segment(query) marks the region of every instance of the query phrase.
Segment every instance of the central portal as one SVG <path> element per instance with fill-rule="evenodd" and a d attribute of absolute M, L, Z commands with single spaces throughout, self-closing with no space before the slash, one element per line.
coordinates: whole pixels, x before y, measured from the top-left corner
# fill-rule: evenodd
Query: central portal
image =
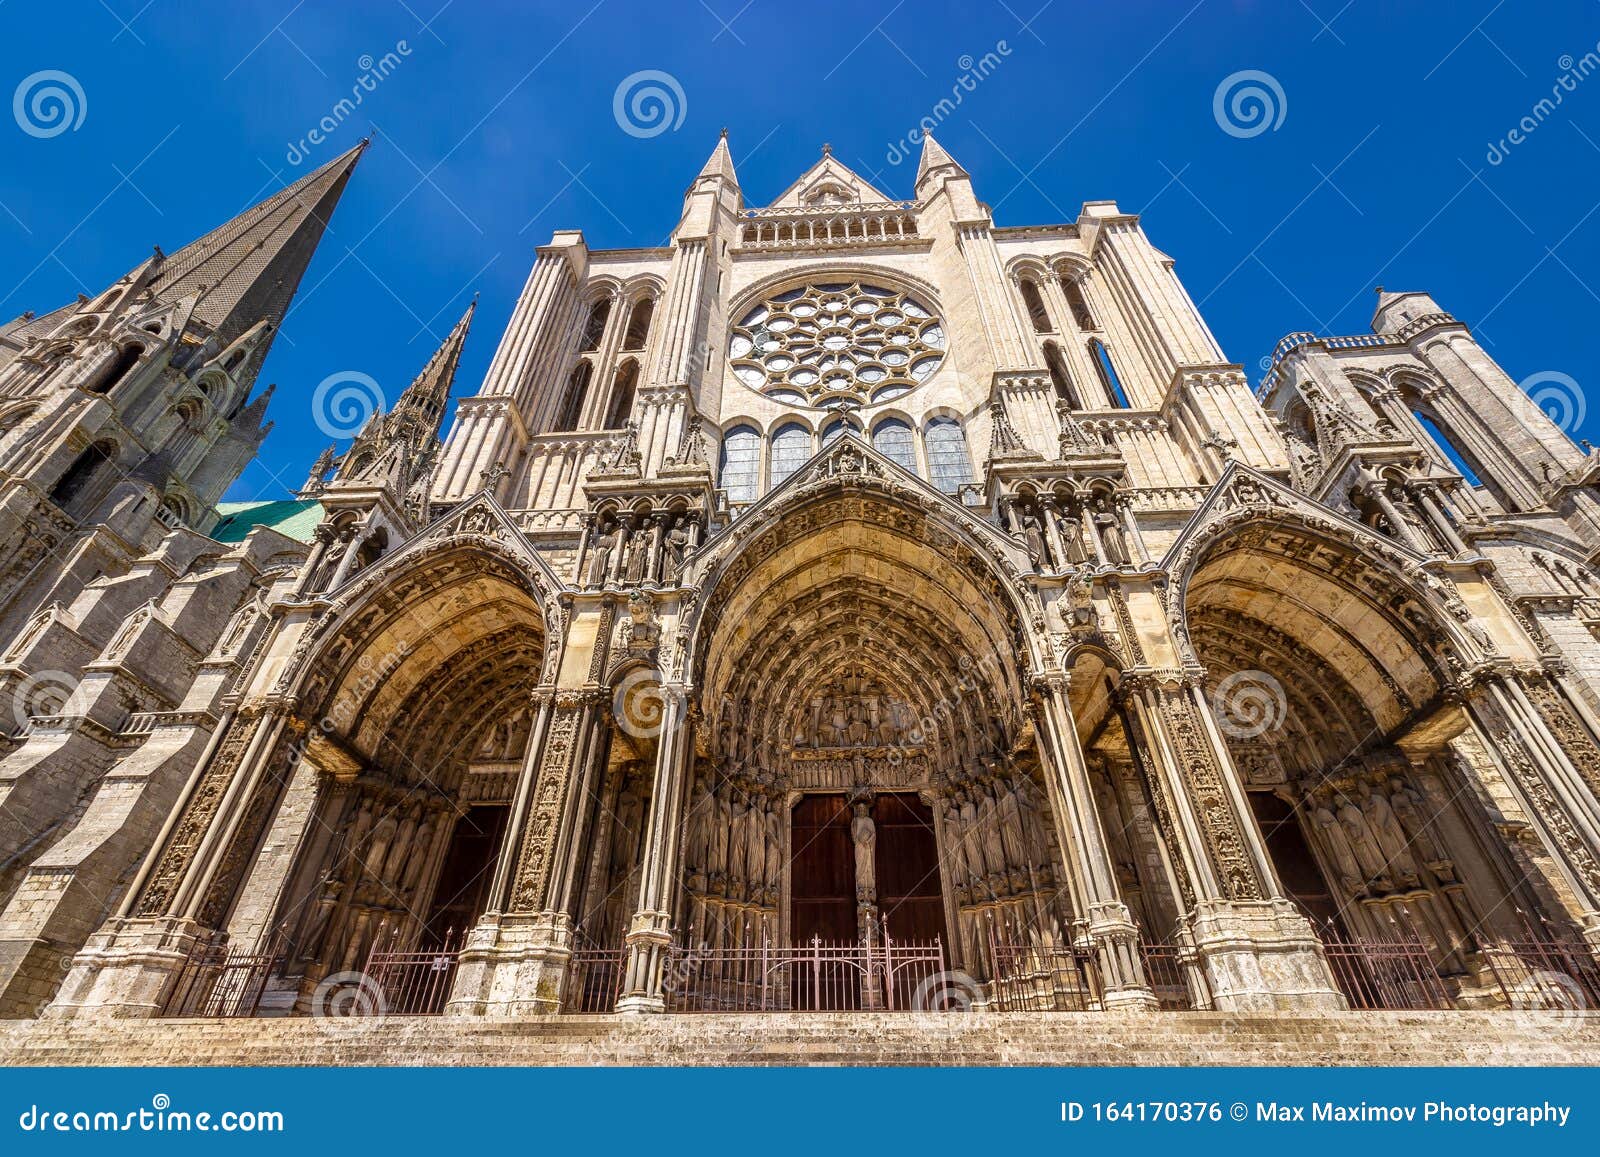
<path fill-rule="evenodd" d="M 837 943 L 886 934 L 898 941 L 947 942 L 944 901 L 932 810 L 912 793 L 885 793 L 872 796 L 821 794 L 803 796 L 793 809 L 791 822 L 790 943 L 803 946 L 815 938 Z"/>

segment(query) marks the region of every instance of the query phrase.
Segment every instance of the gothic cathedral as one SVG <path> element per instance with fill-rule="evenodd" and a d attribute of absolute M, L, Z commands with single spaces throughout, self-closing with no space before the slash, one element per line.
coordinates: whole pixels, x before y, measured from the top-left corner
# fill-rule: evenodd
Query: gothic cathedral
<path fill-rule="evenodd" d="M 1270 1011 L 1517 1006 L 1600 1001 L 1600 458 L 1573 444 L 1429 294 L 1380 291 L 1369 335 L 1285 337 L 1258 387 L 1221 351 L 1167 257 L 1114 201 L 1087 202 L 1074 222 L 998 227 L 961 164 L 928 138 L 908 200 L 877 190 L 828 151 L 765 208 L 748 203 L 724 136 L 689 189 L 667 246 L 593 251 L 575 230 L 542 245 L 489 368 L 443 427 L 472 308 L 400 397 L 319 462 L 292 501 L 223 500 L 267 432 L 261 364 L 362 149 L 357 148 L 169 256 L 159 250 L 99 295 L 0 326 L 0 979 L 0 1015 L 16 1018 L 315 1015 L 339 1010 L 482 1015 L 906 1009 Z"/>

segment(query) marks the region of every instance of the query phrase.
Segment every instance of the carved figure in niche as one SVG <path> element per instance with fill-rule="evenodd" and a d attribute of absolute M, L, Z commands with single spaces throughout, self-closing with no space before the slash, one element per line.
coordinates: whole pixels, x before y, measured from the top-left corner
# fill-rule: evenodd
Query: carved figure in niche
<path fill-rule="evenodd" d="M 689 837 L 686 848 L 686 859 L 691 872 L 702 872 L 707 870 L 710 853 L 712 821 L 715 816 L 715 803 L 711 795 L 708 775 L 703 765 L 697 769 L 692 796 Z"/>
<path fill-rule="evenodd" d="M 978 797 L 977 805 L 980 839 L 987 875 L 1003 877 L 1007 867 L 994 798 L 986 788 L 974 788 L 975 793 Z"/>
<path fill-rule="evenodd" d="M 851 833 L 854 846 L 855 872 L 858 902 L 871 903 L 876 901 L 875 858 L 876 830 L 866 802 L 859 802 L 854 805 L 854 817 L 851 823 Z"/>
<path fill-rule="evenodd" d="M 1051 565 L 1045 538 L 1039 518 L 1030 505 L 1020 505 L 1018 518 L 1022 540 L 1030 557 L 1036 565 L 1049 569 Z"/>
<path fill-rule="evenodd" d="M 662 577 L 667 584 L 675 584 L 682 574 L 685 557 L 689 549 L 690 533 L 688 526 L 689 516 L 685 515 L 672 516 L 670 526 L 665 537 L 662 570 Z"/>
<path fill-rule="evenodd" d="M 1423 798 L 1401 778 L 1397 777 L 1390 780 L 1390 804 L 1404 830 L 1409 835 L 1412 845 L 1417 848 L 1426 864 L 1433 870 L 1439 870 L 1438 866 L 1448 862 L 1448 858 L 1433 836 L 1423 809 Z"/>
<path fill-rule="evenodd" d="M 1458 597 L 1452 594 L 1446 597 L 1446 605 L 1450 613 L 1484 654 L 1489 655 L 1496 653 L 1497 649 L 1492 637 L 1482 623 L 1477 620 L 1468 606 Z"/>
<path fill-rule="evenodd" d="M 1119 516 L 1105 497 L 1101 496 L 1094 500 L 1092 508 L 1092 519 L 1107 561 L 1113 565 L 1127 565 L 1130 561 L 1125 532 Z"/>
<path fill-rule="evenodd" d="M 588 581 L 590 586 L 603 586 L 608 581 L 619 544 L 621 532 L 618 522 L 608 513 L 602 519 L 597 528 L 593 542 Z"/>
<path fill-rule="evenodd" d="M 625 568 L 625 580 L 630 583 L 637 583 L 643 580 L 646 573 L 651 541 L 647 531 L 647 523 L 643 514 L 636 514 L 630 519 Z"/>
<path fill-rule="evenodd" d="M 1061 510 L 1053 515 L 1057 528 L 1062 540 L 1066 557 L 1065 561 L 1066 567 L 1078 567 L 1089 561 L 1089 553 L 1085 547 L 1082 535 L 1082 522 L 1070 505 L 1070 500 L 1061 499 Z"/>
<path fill-rule="evenodd" d="M 1368 785 L 1363 785 L 1362 807 L 1372 831 L 1388 863 L 1405 887 L 1415 887 L 1419 881 L 1419 874 L 1410 852 L 1406 838 L 1388 801 L 1380 791 L 1375 791 Z"/>
<path fill-rule="evenodd" d="M 1338 795 L 1334 801 L 1338 818 L 1362 871 L 1365 880 L 1386 890 L 1391 886 L 1385 860 L 1368 827 L 1363 813 L 1346 796 Z"/>
<path fill-rule="evenodd" d="M 637 655 L 649 654 L 658 648 L 662 628 L 660 623 L 655 617 L 654 601 L 647 595 L 636 591 L 629 598 L 628 650 L 630 654 Z"/>
<path fill-rule="evenodd" d="M 782 821 L 777 806 L 770 800 L 765 816 L 767 854 L 764 878 L 767 903 L 773 902 L 781 885 L 783 861 Z"/>
<path fill-rule="evenodd" d="M 1030 777 L 1025 774 L 1019 774 L 1015 777 L 1013 790 L 1016 800 L 1029 862 L 1035 864 L 1044 864 L 1047 854 L 1047 844 L 1045 832 L 1041 819 L 1041 804 Z"/>
<path fill-rule="evenodd" d="M 1080 578 L 1068 584 L 1066 592 L 1067 597 L 1066 626 L 1075 635 L 1081 637 L 1093 634 L 1098 628 L 1098 618 L 1093 599 L 1091 583 L 1086 579 Z"/>
<path fill-rule="evenodd" d="M 1329 855 L 1345 887 L 1353 892 L 1360 892 L 1364 883 L 1364 876 L 1360 865 L 1356 859 L 1338 819 L 1327 806 L 1308 796 L 1305 802 L 1313 824 L 1322 837 L 1322 845 Z"/>
<path fill-rule="evenodd" d="M 871 733 L 865 715 L 864 705 L 860 699 L 855 699 L 850 701 L 848 708 L 849 718 L 847 729 L 847 738 L 850 745 L 861 746 L 866 744 Z"/>
<path fill-rule="evenodd" d="M 733 810 L 726 793 L 719 792 L 713 797 L 716 807 L 716 817 L 711 844 L 710 868 L 713 878 L 725 877 L 728 869 Z"/>

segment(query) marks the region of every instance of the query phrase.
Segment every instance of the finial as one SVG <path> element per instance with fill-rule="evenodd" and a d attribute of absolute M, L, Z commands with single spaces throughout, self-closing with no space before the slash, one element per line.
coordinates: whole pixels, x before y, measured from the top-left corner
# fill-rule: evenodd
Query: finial
<path fill-rule="evenodd" d="M 1381 284 L 1375 287 L 1375 293 L 1380 295 L 1384 292 L 1384 288 Z"/>
<path fill-rule="evenodd" d="M 827 157 L 831 156 L 832 152 L 831 143 L 825 142 L 822 146 L 822 156 Z"/>
<path fill-rule="evenodd" d="M 720 131 L 720 139 L 725 140 L 727 139 L 729 132 L 728 127 L 722 127 Z"/>

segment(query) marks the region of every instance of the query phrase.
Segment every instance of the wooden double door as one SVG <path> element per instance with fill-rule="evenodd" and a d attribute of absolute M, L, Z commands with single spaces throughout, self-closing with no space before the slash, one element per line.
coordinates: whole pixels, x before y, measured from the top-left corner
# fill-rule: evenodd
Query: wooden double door
<path fill-rule="evenodd" d="M 804 795 L 792 812 L 790 854 L 790 943 L 804 946 L 815 936 L 825 941 L 847 942 L 859 939 L 855 840 L 852 835 L 853 805 L 844 794 Z M 936 938 L 948 944 L 936 832 L 931 810 L 912 793 L 881 793 L 872 798 L 869 812 L 875 829 L 873 861 L 879 919 L 894 940 L 928 942 Z"/>

